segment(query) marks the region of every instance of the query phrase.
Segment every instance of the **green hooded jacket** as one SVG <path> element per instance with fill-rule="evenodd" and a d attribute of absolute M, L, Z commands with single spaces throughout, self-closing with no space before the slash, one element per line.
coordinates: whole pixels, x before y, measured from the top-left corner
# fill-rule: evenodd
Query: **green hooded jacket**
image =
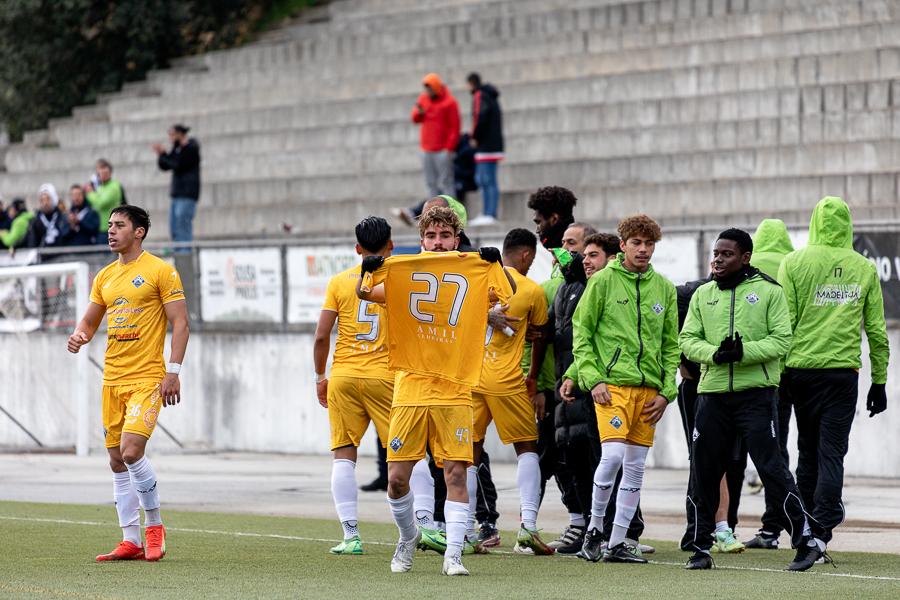
<path fill-rule="evenodd" d="M 116 179 L 111 179 L 96 190 L 87 193 L 86 198 L 91 207 L 98 213 L 100 221 L 99 232 L 104 233 L 108 232 L 109 219 L 113 210 L 122 204 L 122 188 L 120 183 Z"/>
<path fill-rule="evenodd" d="M 31 221 L 35 216 L 33 212 L 26 211 L 19 214 L 12 222 L 8 231 L 0 234 L 0 242 L 7 248 L 16 248 L 24 239 L 28 231 Z"/>
<path fill-rule="evenodd" d="M 579 388 L 588 392 L 601 382 L 617 386 L 644 387 L 656 388 L 670 403 L 677 398 L 676 373 L 680 358 L 678 343 L 678 321 L 676 291 L 674 285 L 650 266 L 647 272 L 641 274 L 628 271 L 623 264 L 624 255 L 620 254 L 616 260 L 590 278 L 573 316 L 573 350 Z"/>
<path fill-rule="evenodd" d="M 853 230 L 849 207 L 840 197 L 825 197 L 815 206 L 810 222 L 808 247 L 789 254 L 783 261 L 778 276 L 786 295 L 794 337 L 786 361 L 786 367 L 812 369 L 845 368 L 859 369 L 861 365 L 861 326 L 864 326 L 868 340 L 873 383 L 886 384 L 889 351 L 880 280 L 873 264 L 853 249 Z"/>
<path fill-rule="evenodd" d="M 781 360 L 787 353 L 792 337 L 787 303 L 782 288 L 757 272 L 733 289 L 720 290 L 715 281 L 708 282 L 697 289 L 691 299 L 687 315 L 679 339 L 681 350 L 688 359 L 701 364 L 701 375 L 698 391 L 702 393 L 717 393 L 738 392 L 750 389 L 779 386 L 781 370 Z M 712 359 L 722 340 L 737 331 L 743 339 L 744 356 L 739 363 L 716 365 Z"/>
<path fill-rule="evenodd" d="M 777 279 L 781 262 L 786 255 L 794 251 L 793 247 L 784 222 L 778 219 L 764 219 L 759 225 L 753 237 L 753 251 L 750 264 L 772 278 Z"/>

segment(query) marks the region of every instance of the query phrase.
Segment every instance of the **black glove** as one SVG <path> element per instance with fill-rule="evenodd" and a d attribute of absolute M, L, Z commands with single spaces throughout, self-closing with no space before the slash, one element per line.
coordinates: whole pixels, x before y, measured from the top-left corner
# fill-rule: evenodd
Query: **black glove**
<path fill-rule="evenodd" d="M 885 411 L 887 407 L 886 386 L 885 384 L 877 384 L 873 383 L 870 388 L 867 397 L 866 409 L 870 411 L 870 418 Z"/>
<path fill-rule="evenodd" d="M 362 275 L 376 271 L 380 268 L 385 260 L 383 256 L 375 255 L 363 257 L 361 272 Z"/>
<path fill-rule="evenodd" d="M 500 262 L 501 258 L 501 253 L 497 248 L 493 247 L 483 247 L 479 249 L 479 255 L 481 259 L 487 262 L 493 263 Z"/>
<path fill-rule="evenodd" d="M 743 357 L 743 350 L 742 339 L 739 333 L 735 331 L 734 338 L 731 335 L 723 339 L 718 350 L 713 354 L 713 361 L 716 365 L 739 362 Z"/>

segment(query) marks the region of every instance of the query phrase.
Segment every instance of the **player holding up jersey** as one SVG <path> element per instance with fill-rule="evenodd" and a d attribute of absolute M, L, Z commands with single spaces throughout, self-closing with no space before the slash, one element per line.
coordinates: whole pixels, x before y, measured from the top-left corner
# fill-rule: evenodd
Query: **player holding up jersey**
<path fill-rule="evenodd" d="M 125 205 L 113 209 L 108 222 L 109 248 L 120 257 L 99 272 L 93 282 L 88 309 L 68 341 L 68 351 L 75 354 L 94 337 L 104 313 L 107 317 L 107 336 L 102 397 L 103 426 L 114 482 L 114 498 L 124 539 L 111 553 L 95 557 L 97 561 L 128 560 L 159 561 L 166 553 L 166 532 L 160 516 L 160 501 L 156 475 L 144 452 L 163 406 L 180 403 L 179 374 L 189 335 L 187 308 L 181 280 L 175 268 L 141 248 L 150 227 L 149 216 L 145 210 L 133 205 Z M 163 353 L 168 321 L 172 324 L 170 362 L 166 364 Z M 140 506 L 144 508 L 146 548 L 141 545 Z"/>
<path fill-rule="evenodd" d="M 370 423 L 374 422 L 382 447 L 386 446 L 394 378 L 388 367 L 386 324 L 383 308 L 376 304 L 357 298 L 356 289 L 361 267 L 355 266 L 332 277 L 327 286 L 326 296 L 315 334 L 314 357 L 317 396 L 320 404 L 328 410 L 331 429 L 331 447 L 334 458 L 331 484 L 334 503 L 343 531 L 343 541 L 330 550 L 332 554 L 351 555 L 363 553 L 358 526 L 358 503 L 355 473 L 358 446 Z M 389 257 L 393 248 L 390 225 L 381 217 L 369 216 L 356 225 L 356 252 L 364 258 L 370 256 Z M 331 334 L 336 320 L 339 326 L 330 379 L 325 374 Z"/>
<path fill-rule="evenodd" d="M 472 397 L 474 408 L 474 466 L 468 468 L 475 470 L 480 461 L 486 430 L 491 421 L 495 422 L 501 441 L 505 444 L 513 444 L 517 455 L 517 482 L 520 494 L 521 526 L 517 535 L 518 546 L 531 549 L 534 554 L 549 555 L 555 552 L 539 538 L 536 523 L 540 499 L 541 476 L 537 446 L 538 434 L 536 420 L 544 417 L 544 395 L 537 393 L 536 380 L 542 361 L 533 359 L 527 378 L 523 377 L 520 365 L 524 352 L 526 328 L 544 326 L 549 318 L 543 288 L 526 277 L 535 257 L 537 240 L 534 234 L 524 229 L 513 229 L 507 234 L 503 244 L 503 265 L 518 287 L 516 293 L 510 300 L 506 314 L 515 318 L 517 325 L 515 330 L 499 331 L 493 328 L 488 329 L 480 384 L 473 391 Z M 542 338 L 532 342 L 532 357 L 543 355 L 542 346 L 547 342 Z M 470 488 L 469 509 L 474 514 L 475 499 Z"/>
<path fill-rule="evenodd" d="M 390 565 L 393 572 L 408 572 L 421 535 L 416 525 L 409 479 L 414 466 L 430 448 L 438 465 L 443 467 L 447 489 L 445 508 L 447 546 L 442 571 L 446 575 L 468 575 L 460 559 L 469 515 L 466 469 L 472 462 L 472 389 L 480 380 L 488 307 L 495 302 L 507 303 L 515 290 L 499 264 L 499 252 L 495 249 L 482 249 L 479 254 L 454 252 L 459 242 L 460 221 L 451 209 L 436 207 L 424 213 L 419 222 L 423 253 L 389 258 L 368 257 L 363 260 L 363 277 L 357 289 L 361 299 L 384 303 L 390 326 L 388 332 L 389 366 L 399 372 L 395 381 L 388 445 L 389 484 L 387 497 L 401 536 Z"/>

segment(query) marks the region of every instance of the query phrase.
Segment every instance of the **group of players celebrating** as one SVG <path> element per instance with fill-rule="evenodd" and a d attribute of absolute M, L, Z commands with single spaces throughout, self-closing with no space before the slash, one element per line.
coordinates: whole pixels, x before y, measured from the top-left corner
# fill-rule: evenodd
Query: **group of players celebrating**
<path fill-rule="evenodd" d="M 469 575 L 460 557 L 500 544 L 494 528 L 474 529 L 478 467 L 487 427 L 493 421 L 502 442 L 516 448 L 521 521 L 514 550 L 532 555 L 573 554 L 592 562 L 646 563 L 639 504 L 645 465 L 658 423 L 670 403 L 679 401 L 691 456 L 683 549 L 691 552 L 686 569 L 712 568 L 711 549 L 733 553 L 746 548 L 733 537 L 740 486 L 748 452 L 765 486 L 766 510 L 759 533 L 745 547 L 777 548 L 780 532 L 787 530 L 797 554 L 786 569 L 801 571 L 829 558 L 824 550 L 842 519 L 843 462 L 856 405 L 862 328 L 867 334 L 873 378 L 866 402 L 871 417 L 885 410 L 888 349 L 880 281 L 873 265 L 853 249 L 850 210 L 840 198 L 826 197 L 813 209 L 808 246 L 794 253 L 782 222 L 764 220 L 754 238 L 740 229 L 726 229 L 716 239 L 709 278 L 676 287 L 651 266 L 661 227 L 645 214 L 623 218 L 615 236 L 574 221 L 575 196 L 563 187 L 544 187 L 529 198 L 538 234 L 516 228 L 507 233 L 502 248 L 472 248 L 464 232 L 465 208 L 447 195 L 428 202 L 418 222 L 422 252 L 392 256 L 391 228 L 383 217 L 367 217 L 356 226 L 357 251 L 363 261 L 330 279 L 315 337 L 314 360 L 318 401 L 328 409 L 334 458 L 331 485 L 344 539 L 330 551 L 338 555 L 361 554 L 355 470 L 358 446 L 371 421 L 388 453 L 388 503 L 400 533 L 390 570 L 409 572 L 417 547 L 444 553 L 443 574 Z M 93 338 L 105 313 L 107 332 L 102 414 L 123 541 L 96 560 L 161 560 L 166 551 L 156 474 L 144 452 L 162 407 L 180 402 L 179 373 L 189 337 L 185 295 L 176 269 L 141 248 L 151 224 L 146 211 L 131 205 L 116 208 L 109 219 L 109 247 L 120 256 L 94 278 L 88 310 L 67 342 L 73 354 Z M 543 542 L 536 523 L 548 476 L 556 477 L 571 522 L 558 540 Z M 555 256 L 552 278 L 540 286 L 527 278 L 539 241 Z M 788 468 L 787 429 L 792 408 L 797 417 L 799 458 L 796 483 Z M 435 472 L 447 484 L 442 523 L 435 520 Z M 167 323 L 173 328 L 169 363 L 162 358 Z M 338 328 L 330 374 L 326 374 L 334 325 Z M 145 511 L 143 543 L 139 510 Z"/>
<path fill-rule="evenodd" d="M 500 538 L 476 533 L 475 510 L 479 458 L 488 424 L 493 421 L 502 442 L 516 448 L 521 522 L 514 551 L 533 555 L 573 554 L 592 562 L 646 563 L 651 548 L 641 544 L 640 496 L 646 460 L 659 422 L 669 404 L 679 399 L 692 459 L 686 506 L 688 526 L 680 547 L 691 553 L 686 569 L 711 569 L 711 550 L 738 552 L 750 548 L 777 548 L 780 531 L 788 530 L 796 554 L 786 569 L 800 572 L 829 559 L 825 549 L 842 517 L 843 462 L 857 395 L 862 327 L 868 335 L 873 381 L 866 404 L 871 416 L 885 410 L 888 349 L 880 282 L 873 265 L 853 249 L 850 210 L 840 198 L 826 197 L 813 210 L 808 248 L 793 253 L 783 222 L 767 219 L 756 233 L 762 251 L 755 261 L 753 236 L 739 229 L 726 229 L 716 239 L 709 277 L 677 288 L 650 265 L 661 227 L 643 213 L 622 219 L 615 237 L 574 221 L 575 196 L 563 187 L 545 187 L 529 198 L 538 236 L 523 228 L 508 231 L 501 249 L 472 247 L 464 233 L 464 209 L 449 196 L 432 199 L 418 221 L 422 252 L 392 257 L 391 226 L 381 217 L 367 217 L 355 227 L 360 264 L 331 278 L 317 330 L 314 357 L 318 400 L 329 412 L 334 460 L 331 489 L 345 539 L 330 551 L 341 556 L 364 553 L 358 525 L 355 468 L 358 444 L 371 420 L 388 455 L 388 502 L 400 535 L 391 563 L 392 572 L 410 571 L 417 547 L 444 552 L 443 574 L 469 575 L 461 555 L 484 552 Z M 748 452 L 764 485 L 767 510 L 760 533 L 745 545 L 735 539 L 736 499 L 726 476 L 739 465 L 741 482 Z M 558 540 L 546 544 L 537 532 L 537 518 L 547 474 L 542 457 L 553 457 L 549 470 L 560 486 L 571 523 Z M 527 278 L 539 240 L 555 256 L 553 277 L 540 286 Z M 796 483 L 788 467 L 786 440 L 791 407 L 797 412 L 800 456 Z M 447 491 L 442 523 L 435 522 L 434 473 L 442 469 Z M 330 376 L 326 372 L 334 321 L 339 325 Z M 543 365 L 551 364 L 551 382 L 541 382 Z"/>

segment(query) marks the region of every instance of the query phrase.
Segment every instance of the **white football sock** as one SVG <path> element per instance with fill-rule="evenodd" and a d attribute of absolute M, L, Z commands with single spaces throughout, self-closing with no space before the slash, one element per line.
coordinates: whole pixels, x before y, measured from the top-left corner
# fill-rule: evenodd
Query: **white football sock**
<path fill-rule="evenodd" d="M 627 532 L 639 504 L 645 464 L 649 451 L 649 447 L 630 445 L 625 445 L 622 476 L 616 500 L 616 509 L 613 528 L 610 536 L 609 547 L 613 547 L 624 541 Z"/>
<path fill-rule="evenodd" d="M 626 444 L 619 442 L 608 442 L 602 444 L 602 453 L 600 461 L 594 475 L 591 514 L 589 529 L 603 530 L 603 524 L 604 514 L 611 495 L 617 474 L 621 467 L 624 457 Z"/>
<path fill-rule="evenodd" d="M 334 459 L 333 464 L 331 486 L 333 498 L 337 514 L 343 530 L 344 539 L 350 539 L 359 535 L 358 524 L 358 495 L 355 474 L 356 462 L 345 459 Z"/>
<path fill-rule="evenodd" d="M 132 485 L 129 473 L 126 471 L 121 473 L 113 472 L 114 484 L 114 498 L 120 526 L 123 531 L 123 540 L 128 541 L 138 546 L 141 546 L 140 519 L 140 502 L 137 494 Z"/>
<path fill-rule="evenodd" d="M 584 528 L 586 525 L 586 521 L 583 514 L 578 513 L 569 513 L 570 526 Z"/>
<path fill-rule="evenodd" d="M 397 524 L 400 535 L 400 540 L 405 542 L 413 540 L 416 536 L 417 532 L 413 508 L 413 494 L 409 491 L 404 497 L 396 499 L 388 498 L 389 505 L 395 522 Z"/>
<path fill-rule="evenodd" d="M 148 458 L 144 456 L 133 464 L 126 464 L 133 486 L 136 491 L 142 507 L 145 513 L 144 527 L 162 524 L 160 513 L 160 500 L 155 473 Z"/>
<path fill-rule="evenodd" d="M 727 521 L 716 521 L 715 533 L 726 532 L 730 531 L 730 529 Z"/>
<path fill-rule="evenodd" d="M 477 467 L 473 466 L 469 466 L 466 470 L 466 485 L 469 496 L 467 514 L 468 512 L 467 534 L 471 536 L 475 535 L 475 518 L 477 502 Z M 445 505 L 445 517 L 447 521 L 448 532 L 451 520 L 447 514 Z"/>
<path fill-rule="evenodd" d="M 532 530 L 536 529 L 536 522 L 540 498 L 540 469 L 538 453 L 532 452 L 525 452 L 517 456 L 517 482 L 520 494 L 520 508 L 522 523 L 526 528 Z"/>
<path fill-rule="evenodd" d="M 418 526 L 428 529 L 435 529 L 434 516 L 435 495 L 433 478 L 426 460 L 420 460 L 415 464 L 411 474 L 409 484 L 414 497 L 414 506 L 415 518 Z"/>
<path fill-rule="evenodd" d="M 462 551 L 466 531 L 466 527 L 469 519 L 469 506 L 465 503 L 446 500 L 444 509 L 446 521 L 446 532 L 447 548 L 445 553 L 445 557 L 460 556 Z"/>

